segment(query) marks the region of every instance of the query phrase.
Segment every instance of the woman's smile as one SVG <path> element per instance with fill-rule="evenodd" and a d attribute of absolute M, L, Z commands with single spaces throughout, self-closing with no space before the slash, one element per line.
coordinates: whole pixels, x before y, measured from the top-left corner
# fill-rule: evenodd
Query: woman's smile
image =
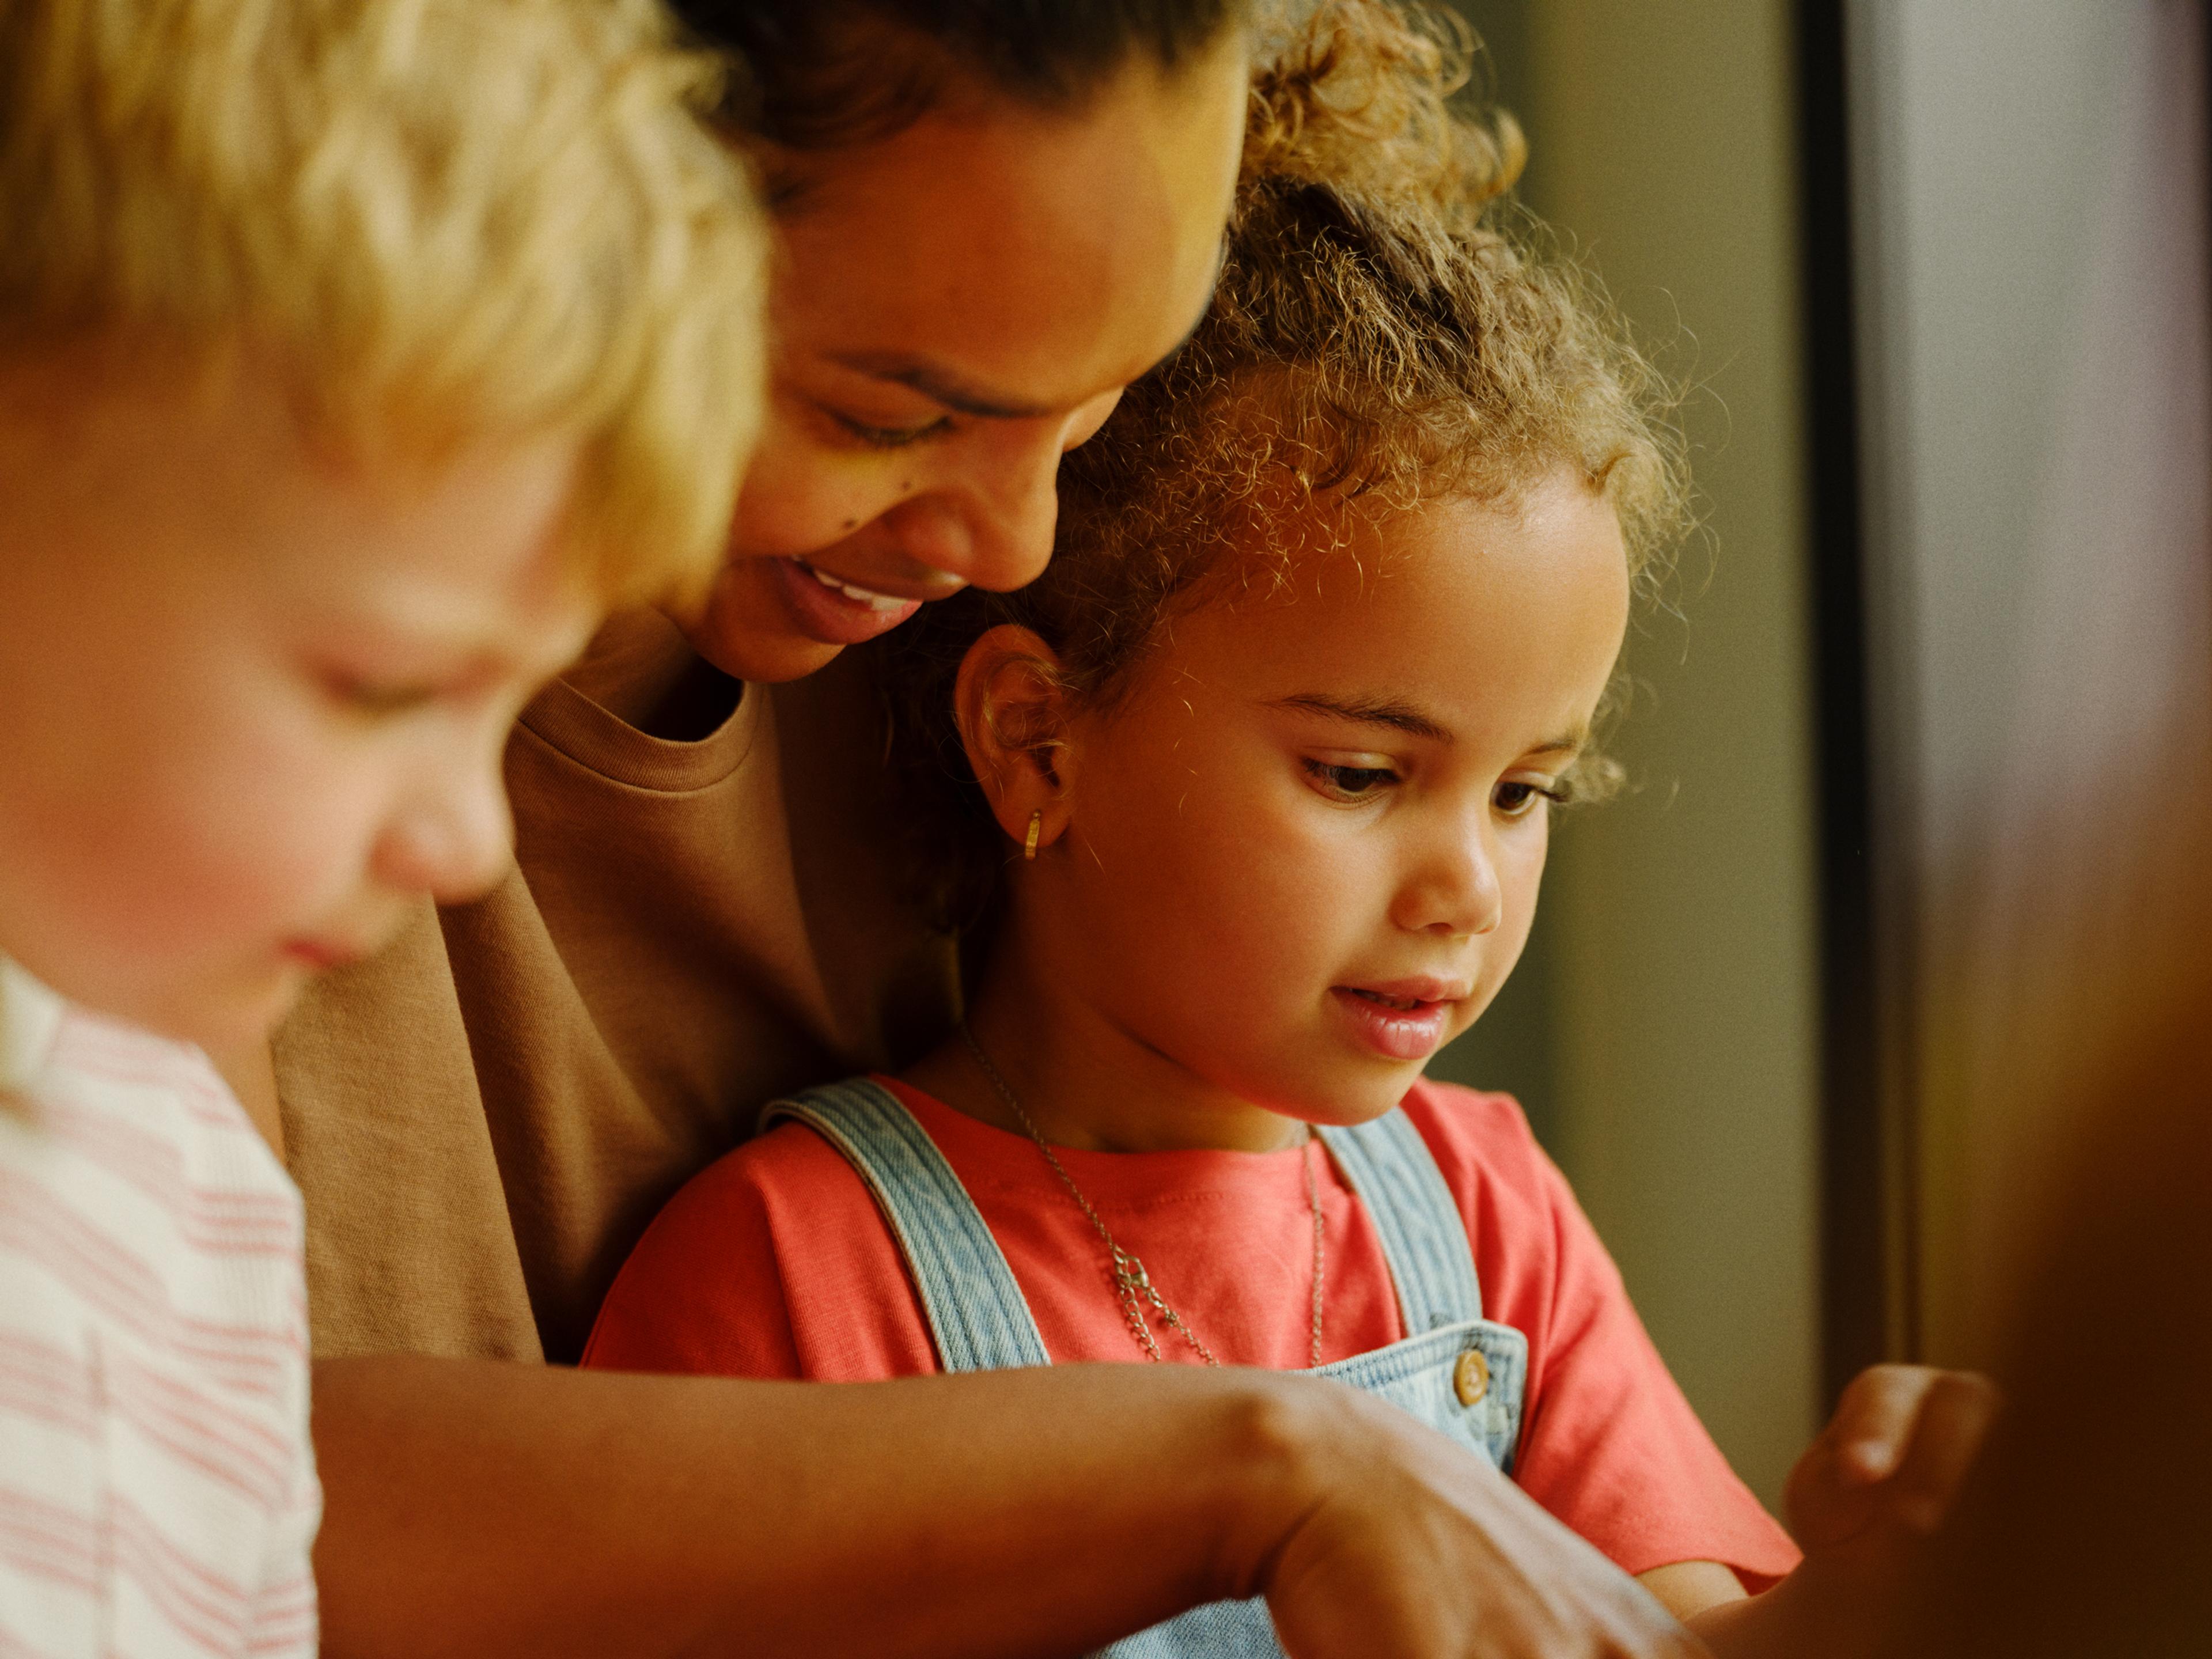
<path fill-rule="evenodd" d="M 844 581 L 801 560 L 786 558 L 766 561 L 774 573 L 777 592 L 795 626 L 806 636 L 823 645 L 842 646 L 858 644 L 878 637 L 909 618 L 920 609 L 922 600 L 901 599 Z"/>

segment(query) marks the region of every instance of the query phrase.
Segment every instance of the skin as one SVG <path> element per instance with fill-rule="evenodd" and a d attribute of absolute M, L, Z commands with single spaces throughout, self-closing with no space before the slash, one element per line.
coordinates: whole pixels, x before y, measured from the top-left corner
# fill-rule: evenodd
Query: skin
<path fill-rule="evenodd" d="M 441 471 L 364 470 L 307 441 L 272 370 L 245 358 L 210 375 L 109 365 L 76 354 L 0 368 L 0 612 L 9 620 L 0 696 L 0 948 L 67 997 L 218 1051 L 264 1034 L 314 970 L 375 950 L 416 896 L 472 896 L 504 866 L 511 839 L 499 757 L 520 704 L 586 638 L 597 609 L 556 537 L 574 458 L 557 443 L 472 456 Z"/>
<path fill-rule="evenodd" d="M 1493 1474 L 1395 1414 L 1291 1378 L 1131 1378 L 1124 1368 L 838 1389 L 578 1375 L 545 1369 L 390 1355 L 316 1364 L 313 1427 L 327 1509 L 315 1556 L 330 1655 L 638 1654 L 1020 1654 L 1092 1645 L 1199 1599 L 1266 1593 L 1298 1654 L 1649 1659 L 1687 1652 L 1656 1608 Z M 306 968 L 296 947 L 368 949 L 411 893 L 465 899 L 500 872 L 508 851 L 498 761 L 515 709 L 594 618 L 555 540 L 571 460 L 558 447 L 475 456 L 432 477 L 356 467 L 303 440 L 280 380 L 247 362 L 214 380 L 59 360 L 0 372 L 0 611 L 10 623 L 0 662 L 0 947 L 65 994 L 190 1039 L 216 1042 L 274 1018 Z"/>
<path fill-rule="evenodd" d="M 756 1659 L 978 1658 L 1083 1652 L 1196 1602 L 1262 1593 L 1293 1659 L 1691 1659 L 1702 1650 L 1646 1595 L 1486 1465 L 1384 1401 L 1290 1376 L 1182 1367 L 1073 1366 L 862 1385 L 740 1382 L 389 1357 L 317 1366 L 318 1456 L 332 1506 L 318 1553 L 325 1654 L 609 1656 L 743 1653 Z"/>
<path fill-rule="evenodd" d="M 1434 1049 L 1469 1025 L 1509 975 L 1527 940 L 1548 843 L 1547 792 L 1562 793 L 1625 634 L 1629 578 L 1617 520 L 1602 501 L 1565 477 L 1546 481 L 1513 513 L 1451 500 L 1355 529 L 1350 548 L 1295 571 L 1288 594 L 1201 607 L 1177 619 L 1122 698 L 1104 712 L 1068 708 L 1023 659 L 1053 660 L 1049 647 L 1026 629 L 996 629 L 969 652 L 957 693 L 971 757 L 1011 837 L 1042 811 L 1039 854 L 1013 868 L 1010 915 L 970 1016 L 975 1030 L 1050 1134 L 1073 1146 L 1132 1152 L 1194 1145 L 1268 1151 L 1302 1139 L 1304 1122 L 1362 1122 L 1395 1108 Z M 1418 981 L 1431 1036 L 1412 1054 L 1378 1053 L 1345 1015 L 1355 989 Z M 915 1080 L 994 1122 L 1006 1115 L 957 1040 L 934 1054 Z M 1053 733 L 1050 763 L 994 744 L 999 734 Z"/>
<path fill-rule="evenodd" d="M 1093 1645 L 1195 1601 L 1262 1592 L 1298 1659 L 1483 1655 L 1513 1659 L 1650 1659 L 1694 1650 L 1655 1604 L 1493 1473 L 1385 1407 L 1292 1377 L 1088 1370 L 835 1389 L 606 1376 L 388 1355 L 317 1363 L 314 1431 L 327 1507 L 317 1551 L 325 1651 L 335 1656 L 765 1654 L 1024 1654 Z M 741 678 L 779 679 L 811 672 L 841 647 L 785 607 L 771 566 L 803 556 L 843 580 L 907 601 L 1033 576 L 1049 547 L 1052 462 L 1103 421 L 1120 388 L 1172 349 L 1205 303 L 1231 191 L 1244 91 L 1241 48 L 1171 82 L 1138 68 L 1076 116 L 1047 118 L 973 98 L 881 144 L 824 159 L 781 158 L 795 183 L 773 302 L 781 344 L 767 438 L 733 527 L 730 571 L 689 632 L 703 659 Z M 698 678 L 683 665 L 592 690 L 643 727 L 679 710 L 671 737 L 699 736 Z M 275 1115 L 265 1054 L 236 1075 Z M 457 897 L 486 876 L 480 867 L 431 890 Z"/>
<path fill-rule="evenodd" d="M 1630 588 L 1619 526 L 1607 503 L 1571 477 L 1556 473 L 1507 508 L 1449 500 L 1356 528 L 1347 548 L 1296 568 L 1287 592 L 1200 606 L 1180 617 L 1105 708 L 1079 706 L 1035 665 L 1055 659 L 1035 633 L 1001 627 L 970 648 L 956 694 L 966 748 L 1009 841 L 1024 842 L 1036 818 L 1038 855 L 1011 861 L 1009 908 L 970 1013 L 971 1024 L 1048 1139 L 1070 1146 L 1124 1152 L 1201 1146 L 1261 1152 L 1297 1144 L 1309 1124 L 1367 1121 L 1397 1105 L 1431 1053 L 1477 1018 L 1517 962 L 1534 914 L 1553 800 L 1563 796 L 1624 638 Z M 1790 1512 L 1808 1565 L 1755 1603 L 1719 1563 L 1681 1561 L 1640 1576 L 1662 1604 L 1728 1654 L 1856 1651 L 1838 1595 L 1869 1579 L 1865 1538 L 1893 1525 L 1934 1526 L 1987 1425 L 1978 1381 L 1918 1368 L 1884 1367 L 1861 1376 L 1790 1480 Z M 954 1039 L 911 1071 L 911 1081 L 970 1116 L 1024 1132 L 963 1042 Z M 1416 1040 L 1376 1039 L 1346 997 L 1371 1005 L 1377 989 L 1403 1005 Z"/>
<path fill-rule="evenodd" d="M 1034 579 L 1050 554 L 1059 457 L 1094 434 L 1127 385 L 1173 350 L 1201 315 L 1214 284 L 1243 138 L 1249 70 L 1247 43 L 1235 31 L 1170 76 L 1141 57 L 1073 114 L 1032 109 L 979 88 L 957 86 L 948 100 L 890 141 L 816 155 L 770 154 L 765 166 L 784 195 L 769 308 L 775 345 L 767 428 L 740 492 L 725 575 L 688 634 L 702 656 L 736 678 L 776 682 L 814 672 L 836 656 L 853 629 L 872 635 L 969 583 L 1005 590 Z M 887 612 L 840 599 L 840 627 L 824 630 L 789 601 L 793 560 L 901 604 Z"/>
<path fill-rule="evenodd" d="M 1690 1623 L 1718 1659 L 1859 1659 L 1884 1649 L 1882 1617 L 1898 1601 L 1930 1539 L 1949 1515 L 1996 1417 L 2000 1401 L 1989 1380 L 1972 1374 L 1893 1364 L 1870 1368 L 1849 1385 L 1826 1431 L 1795 1468 L 1785 1491 L 1785 1510 L 1807 1560 L 1790 1577 L 1759 1596 L 1716 1607 Z"/>
<path fill-rule="evenodd" d="M 318 1361 L 313 1425 L 326 1513 L 316 1553 L 325 1652 L 334 1656 L 531 1656 L 1031 1654 L 1091 1647 L 1197 1601 L 1263 1593 L 1297 1659 L 1660 1659 L 1695 1650 L 1656 1603 L 1482 1463 L 1396 1413 L 1320 1383 L 1261 1373 L 1158 1376 L 1119 1367 L 818 1389 L 714 1379 L 627 1377 L 404 1356 Z M 780 345 L 767 438 L 739 506 L 728 573 L 689 633 L 703 659 L 738 676 L 775 680 L 811 672 L 841 648 L 783 612 L 770 566 L 797 555 L 908 599 L 1029 579 L 1049 551 L 1052 467 L 1196 321 L 1213 283 L 1247 94 L 1243 45 L 1233 40 L 1170 81 L 1139 62 L 1079 109 L 1045 117 L 975 93 L 879 144 L 778 164 L 802 189 L 785 204 L 786 252 L 773 296 Z M 696 738 L 727 714 L 727 683 L 665 662 L 588 690 L 647 731 Z M 274 1085 L 263 1050 L 230 1073 L 274 1118 Z M 978 391 L 1004 409 L 981 416 L 908 383 L 917 365 L 972 404 Z M 860 441 L 839 419 L 920 428 L 892 448 Z"/>

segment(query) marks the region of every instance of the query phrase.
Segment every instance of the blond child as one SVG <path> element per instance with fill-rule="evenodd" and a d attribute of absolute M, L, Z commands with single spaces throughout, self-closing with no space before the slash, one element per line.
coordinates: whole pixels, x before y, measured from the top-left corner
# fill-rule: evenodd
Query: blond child
<path fill-rule="evenodd" d="M 582 644 L 604 607 L 702 581 L 714 565 L 757 406 L 760 240 L 744 186 L 691 112 L 711 67 L 674 46 L 650 5 L 532 0 L 178 0 L 106 8 L 35 0 L 0 12 L 0 1651 L 39 1655 L 313 1654 L 318 1629 L 309 1554 L 320 1504 L 307 1429 L 301 1207 L 263 1123 L 252 1122 L 205 1058 L 259 1040 L 311 974 L 374 951 L 411 898 L 467 896 L 504 867 L 509 836 L 497 760 L 516 708 Z"/>
<path fill-rule="evenodd" d="M 1423 1063 L 1477 1018 L 1512 969 L 1528 933 L 1554 810 L 1610 781 L 1596 743 L 1632 602 L 1684 519 L 1682 482 L 1648 374 L 1569 274 L 1540 263 L 1474 210 L 1510 180 L 1518 143 L 1454 124 L 1436 55 L 1386 31 L 1333 40 L 1264 88 L 1279 118 L 1253 147 L 1214 309 L 1188 346 L 1066 464 L 1055 562 L 1029 589 L 951 600 L 910 627 L 882 666 L 927 876 L 943 920 L 968 933 L 973 992 L 962 1031 L 902 1076 L 857 1079 L 771 1106 L 769 1133 L 697 1177 L 662 1214 L 616 1283 L 586 1358 L 598 1366 L 845 1381 L 1090 1360 L 1305 1369 L 1392 1401 L 1498 1468 L 1717 1643 L 1791 1652 L 1809 1617 L 1801 1585 L 1849 1573 L 1872 1518 L 1851 1507 L 1896 1466 L 1931 1378 L 1874 1376 L 1799 1476 L 1799 1510 L 1824 1548 L 1811 1567 L 1729 1470 L 1647 1340 L 1607 1255 L 1511 1100 L 1425 1081 Z M 1222 1602 L 1128 1638 L 1126 1655 L 1256 1656 L 1279 1651 L 1259 1604 Z"/>

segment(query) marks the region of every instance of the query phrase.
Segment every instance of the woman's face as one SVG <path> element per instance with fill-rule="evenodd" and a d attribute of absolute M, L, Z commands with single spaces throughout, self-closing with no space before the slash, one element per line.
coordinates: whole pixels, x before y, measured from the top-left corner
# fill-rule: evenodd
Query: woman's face
<path fill-rule="evenodd" d="M 690 637 L 705 657 L 738 678 L 775 682 L 802 676 L 967 584 L 1008 589 L 1034 579 L 1050 555 L 1059 457 L 1097 431 L 1125 386 L 1171 352 L 1200 319 L 1214 285 L 1241 149 L 1249 72 L 1244 40 L 1232 29 L 1213 50 L 1167 76 L 1150 62 L 1134 64 L 1074 112 L 1042 112 L 971 91 L 880 143 L 777 160 L 779 179 L 791 181 L 770 303 L 775 354 L 767 424 L 738 501 L 726 570 Z"/>

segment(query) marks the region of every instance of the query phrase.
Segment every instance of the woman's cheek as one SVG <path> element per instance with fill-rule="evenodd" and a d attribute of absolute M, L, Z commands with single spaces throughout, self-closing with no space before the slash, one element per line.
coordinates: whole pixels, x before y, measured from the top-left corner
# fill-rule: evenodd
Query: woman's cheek
<path fill-rule="evenodd" d="M 896 489 L 884 480 L 881 457 L 834 449 L 793 433 L 766 442 L 755 453 L 739 491 L 732 530 L 732 551 L 737 556 L 793 557 L 819 551 L 877 517 L 897 498 Z"/>

